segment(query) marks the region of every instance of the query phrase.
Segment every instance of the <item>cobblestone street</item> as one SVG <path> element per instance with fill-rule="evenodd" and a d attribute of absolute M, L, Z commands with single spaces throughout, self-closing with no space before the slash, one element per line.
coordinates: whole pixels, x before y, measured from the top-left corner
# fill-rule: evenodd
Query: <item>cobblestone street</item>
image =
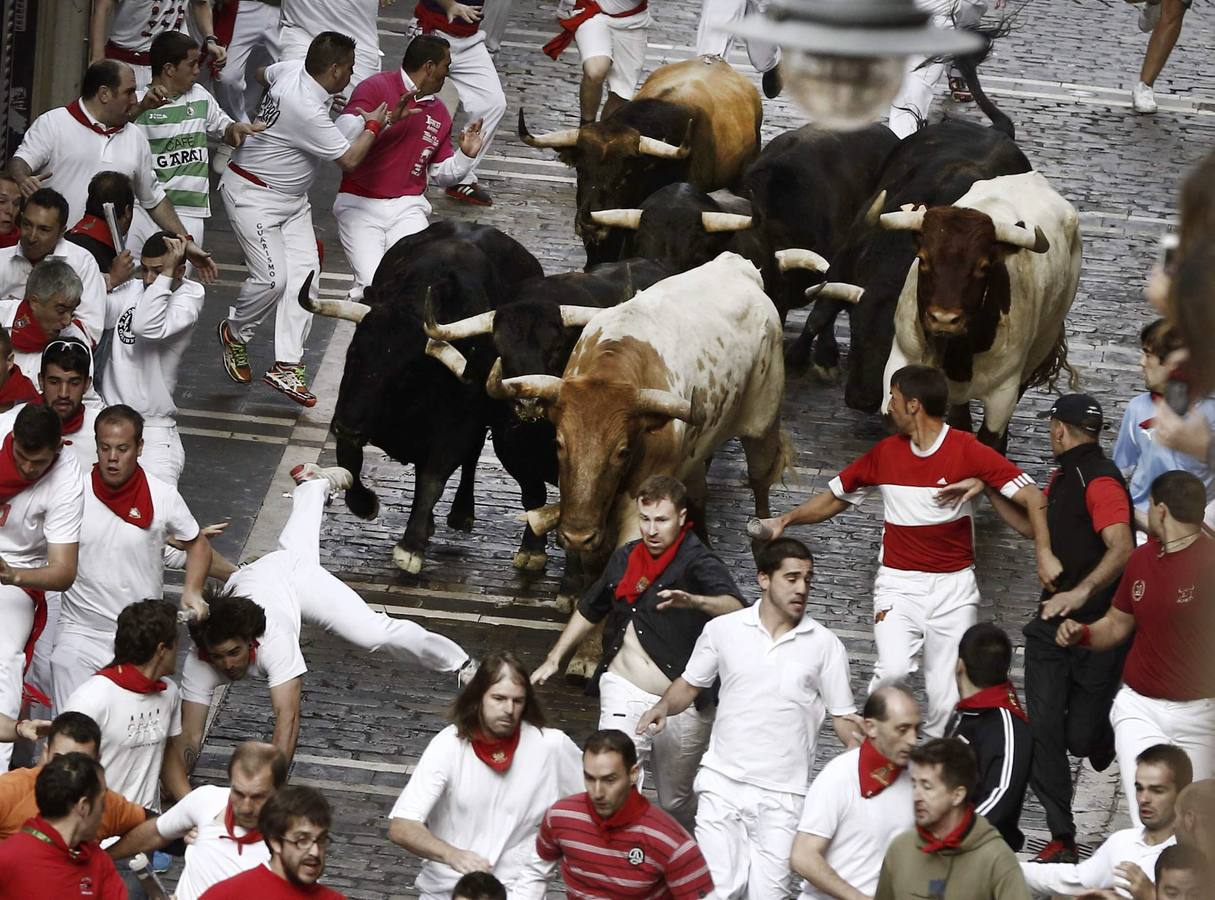
<path fill-rule="evenodd" d="M 1215 35 L 1209 4 L 1196 4 L 1156 91 L 1161 111 L 1153 117 L 1132 114 L 1129 99 L 1146 41 L 1135 25 L 1137 8 L 1118 0 L 1031 0 L 1008 5 L 1016 26 L 979 73 L 988 92 L 1017 125 L 1017 142 L 1053 185 L 1081 211 L 1085 240 L 1083 277 L 1069 321 L 1070 359 L 1115 426 L 1129 397 L 1142 390 L 1137 332 L 1152 315 L 1140 293 L 1161 233 L 1175 216 L 1176 191 L 1183 174 L 1215 141 Z M 353 516 L 339 499 L 330 505 L 322 535 L 322 563 L 388 614 L 410 618 L 457 641 L 475 656 L 509 647 L 534 667 L 556 638 L 565 618 L 552 607 L 562 553 L 552 545 L 547 573 L 525 578 L 510 567 L 519 537 L 519 495 L 487 444 L 478 472 L 477 519 L 473 534 L 454 532 L 444 524 L 455 481 L 436 510 L 437 527 L 421 575 L 406 576 L 392 564 L 391 548 L 403 531 L 412 495 L 412 472 L 369 448 L 363 478 L 381 499 L 379 518 L 368 523 Z M 418 862 L 386 841 L 387 813 L 455 693 L 455 678 L 408 670 L 387 658 L 361 653 L 314 627 L 306 626 L 303 719 L 291 780 L 323 788 L 337 814 L 325 882 L 355 898 L 410 897 Z M 188 460 L 181 488 L 201 522 L 232 521 L 217 547 L 233 558 L 250 559 L 271 550 L 289 507 L 289 469 L 302 461 L 334 462 L 327 431 L 352 325 L 317 318 L 307 362 L 321 403 L 305 412 L 255 380 L 249 389 L 232 384 L 222 372 L 214 331 L 243 278 L 243 260 L 218 201 L 207 242 L 222 266 L 183 368 L 178 400 Z M 517 3 L 497 62 L 509 108 L 480 174 L 495 206 L 474 212 L 431 189 L 434 216 L 490 223 L 521 241 L 551 273 L 582 268 L 583 251 L 573 232 L 574 178 L 552 153 L 524 146 L 513 133 L 520 107 L 534 133 L 577 124 L 577 63 L 573 48 L 554 64 L 538 48 L 554 34 L 553 6 Z M 824 525 L 800 530 L 818 557 L 810 613 L 842 637 L 851 653 L 854 692 L 863 701 L 873 662 L 871 589 L 881 531 L 881 507 L 875 500 Z M 880 420 L 846 408 L 841 387 L 790 375 L 783 419 L 796 451 L 795 464 L 773 491 L 773 510 L 782 511 L 801 501 L 885 433 Z M 1031 545 L 1004 526 L 986 504 L 978 522 L 978 574 L 984 598 L 982 616 L 1002 624 L 1018 644 L 1038 594 Z M 745 590 L 758 594 L 744 525 L 753 508 L 740 448 L 735 442 L 718 453 L 709 474 L 709 531 Z M 196 775 L 220 781 L 230 748 L 239 740 L 272 734 L 265 684 L 240 683 L 220 699 Z M 700 4 L 684 0 L 655 3 L 646 71 L 690 55 Z M 1088 843 L 1125 824 L 1114 769 L 1104 775 L 1077 770 L 1081 838 Z M 1046 426 L 1033 415 L 1049 406 L 1045 393 L 1031 392 L 1022 399 L 1012 425 L 1009 455 L 1043 484 L 1050 462 Z M 350 280 L 330 210 L 338 171 L 331 165 L 312 197 L 317 234 L 327 245 L 322 295 L 342 297 Z M 540 692 L 550 718 L 579 741 L 596 725 L 596 704 L 572 684 L 552 683 Z M 411 8 L 402 0 L 381 11 L 381 40 L 385 69 L 399 64 Z M 764 101 L 764 141 L 805 121 L 787 100 Z M 269 364 L 272 322 L 266 323 L 250 348 L 255 374 Z M 1044 839 L 1042 812 L 1031 795 L 1023 822 L 1032 839 Z M 977 119 L 977 109 L 947 102 L 933 113 Z M 829 727 L 821 735 L 820 764 L 840 749 Z M 790 316 L 786 338 L 799 334 L 805 309 Z M 737 51 L 731 60 L 758 85 L 759 77 Z M 847 321 L 841 317 L 836 329 L 846 349 Z"/>

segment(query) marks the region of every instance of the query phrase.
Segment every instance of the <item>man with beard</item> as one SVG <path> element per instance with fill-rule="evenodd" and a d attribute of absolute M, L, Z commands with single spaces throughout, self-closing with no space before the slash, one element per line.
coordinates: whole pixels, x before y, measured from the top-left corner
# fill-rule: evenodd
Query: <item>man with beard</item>
<path fill-rule="evenodd" d="M 877 884 L 884 854 L 891 840 L 914 823 L 911 782 L 905 771 L 918 738 L 920 715 L 918 703 L 905 687 L 894 685 L 879 688 L 868 698 L 862 713 L 866 738 L 860 747 L 846 752 L 827 763 L 809 787 L 790 860 L 795 871 L 806 878 L 799 900 L 858 900 L 871 897 Z"/>
<path fill-rule="evenodd" d="M 696 837 L 709 864 L 717 894 L 724 898 L 788 896 L 793 886 L 790 856 L 816 752 L 819 728 L 827 712 L 839 739 L 848 747 L 860 746 L 864 736 L 851 691 L 847 651 L 839 638 L 805 612 L 814 561 L 807 547 L 794 539 L 775 539 L 762 548 L 756 558 L 761 600 L 754 606 L 711 620 L 703 630 L 684 672 L 638 722 L 635 731 L 661 733 L 668 718 L 685 710 L 720 678 L 719 709 L 711 740 L 694 785 L 697 793 Z"/>
<path fill-rule="evenodd" d="M 264 900 L 291 900 L 296 897 L 314 900 L 344 900 L 345 895 L 317 883 L 324 872 L 326 851 L 330 843 L 331 811 L 325 798 L 316 789 L 300 786 L 285 786 L 265 803 L 258 818 L 258 827 L 270 852 L 269 862 L 213 886 L 202 895 L 202 900 L 249 900 L 252 896 Z"/>
<path fill-rule="evenodd" d="M 511 891 L 534 850 L 535 839 L 545 812 L 557 799 L 574 794 L 581 785 L 581 755 L 576 745 L 560 730 L 549 728 L 525 668 L 511 653 L 493 653 L 484 659 L 470 683 L 459 694 L 452 708 L 452 723 L 431 740 L 390 814 L 389 840 L 425 860 L 415 885 L 422 900 L 448 900 L 460 876 L 473 871 L 491 872 Z"/>
<path fill-rule="evenodd" d="M 281 752 L 271 744 L 248 741 L 237 745 L 230 758 L 227 769 L 230 786 L 204 785 L 195 789 L 163 815 L 149 819 L 107 849 L 111 856 L 120 859 L 161 848 L 193 831 L 195 835 L 186 850 L 184 868 L 175 889 L 176 900 L 196 900 L 212 886 L 271 861 L 271 852 L 258 828 L 259 815 L 266 804 L 286 783 L 288 764 Z"/>

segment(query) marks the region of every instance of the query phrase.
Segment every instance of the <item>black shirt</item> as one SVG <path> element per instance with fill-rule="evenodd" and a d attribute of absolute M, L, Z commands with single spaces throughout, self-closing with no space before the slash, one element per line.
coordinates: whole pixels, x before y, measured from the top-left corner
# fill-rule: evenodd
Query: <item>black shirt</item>
<path fill-rule="evenodd" d="M 749 605 L 724 564 L 690 531 L 684 538 L 668 568 L 632 604 L 616 597 L 616 587 L 626 571 L 629 555 L 640 541 L 633 541 L 617 549 L 610 559 L 602 576 L 582 597 L 577 610 L 593 624 L 607 619 L 604 631 L 602 661 L 592 681 L 595 685 L 622 646 L 627 626 L 631 623 L 644 650 L 672 681 L 682 674 L 703 628 L 711 617 L 698 610 L 669 608 L 661 611 L 656 608 L 663 600 L 657 595 L 662 590 L 675 589 L 702 596 L 733 596 L 744 605 Z"/>

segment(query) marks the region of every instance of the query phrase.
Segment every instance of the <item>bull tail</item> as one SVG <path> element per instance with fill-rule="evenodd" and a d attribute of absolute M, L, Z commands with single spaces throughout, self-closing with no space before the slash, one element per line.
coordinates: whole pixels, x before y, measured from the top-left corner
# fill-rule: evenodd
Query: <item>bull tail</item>
<path fill-rule="evenodd" d="M 955 57 L 954 64 L 963 77 L 977 105 L 992 123 L 992 127 L 1007 135 L 1011 139 L 1015 139 L 1015 126 L 1011 119 L 999 109 L 985 92 L 978 77 L 978 67 L 989 56 L 995 40 L 1010 33 L 1011 27 L 1009 20 L 1005 19 L 997 24 L 985 27 L 976 27 L 969 29 L 980 36 L 984 42 L 980 50 Z"/>
<path fill-rule="evenodd" d="M 1068 374 L 1067 385 L 1069 391 L 1077 391 L 1080 386 L 1080 375 L 1076 368 L 1071 365 L 1068 359 L 1066 328 L 1061 326 L 1058 338 L 1048 354 L 1030 375 L 1023 387 L 1022 392 L 1028 388 L 1044 386 L 1052 393 L 1057 392 L 1057 384 L 1064 371 Z"/>

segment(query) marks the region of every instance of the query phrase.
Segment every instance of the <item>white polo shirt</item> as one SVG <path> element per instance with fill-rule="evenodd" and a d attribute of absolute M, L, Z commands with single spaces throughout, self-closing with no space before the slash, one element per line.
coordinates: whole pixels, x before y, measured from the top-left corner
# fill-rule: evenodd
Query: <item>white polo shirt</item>
<path fill-rule="evenodd" d="M 825 855 L 826 862 L 842 879 L 861 893 L 871 897 L 875 893 L 885 852 L 894 836 L 914 826 L 914 807 L 910 775 L 904 772 L 878 795 L 867 799 L 861 796 L 859 772 L 860 748 L 855 748 L 839 755 L 827 763 L 815 778 L 807 792 L 797 831 L 831 840 Z M 804 881 L 800 900 L 830 900 L 830 896 Z"/>
<path fill-rule="evenodd" d="M 320 161 L 334 160 L 343 155 L 351 145 L 329 117 L 330 95 L 304 68 L 304 60 L 289 60 L 266 67 L 265 78 L 270 86 L 264 95 L 256 117 L 267 124 L 266 130 L 248 136 L 242 146 L 233 153 L 232 162 L 261 179 L 271 189 L 296 197 L 305 196 L 314 181 Z"/>
<path fill-rule="evenodd" d="M 153 512 L 151 527 L 143 529 L 120 518 L 98 499 L 92 485 L 91 471 L 86 480 L 77 576 L 71 587 L 62 594 L 60 629 L 114 634 L 118 615 L 131 603 L 163 595 L 163 550 L 167 536 L 187 542 L 197 537 L 200 529 L 184 500 L 175 488 L 149 473 L 147 479 L 152 498 Z"/>
<path fill-rule="evenodd" d="M 106 329 L 114 329 L 102 375 L 102 392 L 107 405 L 126 404 L 137 410 L 149 426 L 173 426 L 177 410 L 173 398 L 180 362 L 188 346 L 205 299 L 204 288 L 197 282 L 186 280 L 174 291 L 170 276 L 160 275 L 146 290 L 140 280 L 132 279 L 107 296 Z"/>
<path fill-rule="evenodd" d="M 469 741 L 458 738 L 455 725 L 448 726 L 431 739 L 389 817 L 423 822 L 434 836 L 454 846 L 475 852 L 493 864 L 493 873 L 509 890 L 534 852 L 535 841 L 544 812 L 557 800 L 584 790 L 581 751 L 563 731 L 551 728 L 539 729 L 523 722 L 514 761 L 506 773 L 497 773 L 478 758 Z M 454 869 L 434 861 L 425 861 L 415 884 L 421 895 L 449 896 L 460 876 Z"/>
<path fill-rule="evenodd" d="M 154 39 L 164 32 L 171 31 L 185 32 L 187 10 L 191 0 L 118 0 L 117 7 L 110 25 L 109 40 L 120 47 L 137 52 L 148 52 Z"/>
<path fill-rule="evenodd" d="M 184 868 L 175 890 L 176 900 L 196 900 L 213 885 L 270 861 L 270 854 L 264 840 L 241 845 L 228 838 L 224 820 L 230 793 L 228 788 L 214 785 L 204 785 L 194 789 L 155 821 L 161 838 L 173 840 L 183 837 L 192 829 L 197 829 L 196 838 L 186 847 Z M 234 824 L 234 834 L 241 837 L 247 834 L 246 830 Z"/>
<path fill-rule="evenodd" d="M 1087 891 L 1115 888 L 1115 867 L 1122 862 L 1133 862 L 1154 882 L 1155 861 L 1164 849 L 1176 843 L 1175 836 L 1155 845 L 1148 845 L 1145 840 L 1146 830 L 1141 826 L 1124 829 L 1111 834 L 1089 858 L 1077 864 L 1057 863 L 1053 864 L 1021 862 L 1021 871 L 1031 892 L 1046 894 L 1078 895 Z M 1118 886 L 1118 895 L 1129 898 L 1131 894 Z"/>
<path fill-rule="evenodd" d="M 138 125 L 128 124 L 112 135 L 100 134 L 74 118 L 66 107 L 58 107 L 41 114 L 31 124 L 14 156 L 26 162 L 35 174 L 45 170 L 53 174 L 41 184 L 57 191 L 67 199 L 70 207 L 69 225 L 75 224 L 84 214 L 88 185 L 93 176 L 102 171 L 118 171 L 131 177 L 136 200 L 145 208 L 152 208 L 166 198 L 154 171 L 147 139 Z M 81 103 L 81 109 L 88 121 L 99 124 Z"/>
<path fill-rule="evenodd" d="M 356 43 L 356 53 L 361 55 L 372 54 L 379 55 L 379 38 L 377 24 L 377 17 L 380 5 L 379 0 L 283 0 L 281 7 L 281 25 L 287 28 L 296 28 L 308 35 L 310 41 L 323 31 L 338 31 L 352 37 Z"/>
<path fill-rule="evenodd" d="M 76 432 L 63 435 L 64 450 L 69 451 L 75 458 L 79 466 L 82 477 L 88 481 L 93 466 L 97 461 L 95 423 L 99 410 L 85 404 L 82 424 Z M 0 435 L 11 432 L 17 415 L 26 404 L 15 405 L 12 409 L 0 414 Z M 31 378 L 37 385 L 37 372 Z"/>
<path fill-rule="evenodd" d="M 306 673 L 307 669 L 299 644 L 301 613 L 291 585 L 292 556 L 283 551 L 276 551 L 240 569 L 229 578 L 225 587 L 250 599 L 265 610 L 267 625 L 265 634 L 259 638 L 255 661 L 249 667 L 247 675 L 266 679 L 270 688 L 274 688 Z M 182 675 L 182 692 L 184 700 L 208 705 L 215 688 L 229 680 L 212 665 L 199 659 L 196 648 L 186 654 Z"/>
<path fill-rule="evenodd" d="M 62 238 L 49 255 L 63 257 L 81 279 L 83 289 L 80 302 L 75 315 L 87 332 L 90 346 L 96 346 L 102 336 L 105 327 L 106 291 L 104 279 L 92 254 L 83 248 Z M 19 302 L 25 297 L 27 284 L 33 265 L 23 254 L 19 242 L 14 246 L 0 249 L 0 300 L 15 300 Z M 26 373 L 28 377 L 35 378 L 37 370 L 32 374 Z"/>
<path fill-rule="evenodd" d="M 701 765 L 729 778 L 769 790 L 805 795 L 815 757 L 818 731 L 826 711 L 835 717 L 857 712 L 850 685 L 847 652 L 838 637 L 807 614 L 800 624 L 774 641 L 759 620 L 763 599 L 758 604 L 711 619 L 700 635 L 682 677 L 692 686 L 707 690 L 720 677 L 718 709 L 709 746 Z"/>
<path fill-rule="evenodd" d="M 38 481 L 0 505 L 0 557 L 14 567 L 37 568 L 47 564 L 47 544 L 76 544 L 79 539 L 83 514 L 83 480 L 77 460 L 72 453 L 60 451 L 46 474 Z M 9 430 L 0 433 L 0 440 L 11 431 L 11 424 Z"/>
<path fill-rule="evenodd" d="M 160 810 L 159 781 L 167 740 L 181 733 L 180 697 L 177 685 L 169 678 L 162 679 L 169 685 L 163 692 L 143 694 L 123 689 L 105 676 L 93 675 L 78 687 L 66 701 L 65 709 L 85 713 L 96 721 L 101 731 L 101 762 L 105 770 L 108 787 L 141 806 L 156 811 Z"/>

